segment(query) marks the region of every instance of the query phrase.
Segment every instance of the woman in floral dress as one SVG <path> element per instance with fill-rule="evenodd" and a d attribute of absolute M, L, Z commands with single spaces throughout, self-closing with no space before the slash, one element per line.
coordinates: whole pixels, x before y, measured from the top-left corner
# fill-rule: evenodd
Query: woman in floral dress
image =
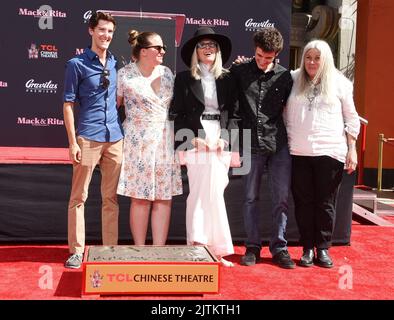
<path fill-rule="evenodd" d="M 175 163 L 173 147 L 173 135 L 167 115 L 173 92 L 174 77 L 170 69 L 162 65 L 165 47 L 160 36 L 153 32 L 141 32 L 133 30 L 129 32 L 129 42 L 132 46 L 133 61 L 118 71 L 118 105 L 125 105 L 126 118 L 123 124 L 125 134 L 123 160 L 117 193 L 131 198 L 130 217 L 130 226 L 135 245 L 144 245 L 151 211 L 151 221 L 153 245 L 164 245 L 166 241 L 170 222 L 172 196 L 182 194 L 182 185 L 180 168 L 179 164 Z"/>

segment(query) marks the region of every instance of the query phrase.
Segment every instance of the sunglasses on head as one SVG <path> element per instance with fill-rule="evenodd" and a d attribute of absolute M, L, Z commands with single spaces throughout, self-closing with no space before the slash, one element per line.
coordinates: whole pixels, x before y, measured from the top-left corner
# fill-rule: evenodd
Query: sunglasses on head
<path fill-rule="evenodd" d="M 165 51 L 167 50 L 167 46 L 165 45 L 162 46 L 158 45 L 153 45 L 149 46 L 143 47 L 145 49 L 153 48 L 157 50 L 160 53 L 162 50 Z"/>
<path fill-rule="evenodd" d="M 213 48 L 217 48 L 217 43 L 212 41 L 208 41 L 210 42 L 198 42 L 197 44 L 197 48 L 204 49 Z"/>
<path fill-rule="evenodd" d="M 103 89 L 107 89 L 109 87 L 110 83 L 109 77 L 110 73 L 110 70 L 106 69 L 105 68 L 101 74 L 100 81 L 100 85 Z"/>

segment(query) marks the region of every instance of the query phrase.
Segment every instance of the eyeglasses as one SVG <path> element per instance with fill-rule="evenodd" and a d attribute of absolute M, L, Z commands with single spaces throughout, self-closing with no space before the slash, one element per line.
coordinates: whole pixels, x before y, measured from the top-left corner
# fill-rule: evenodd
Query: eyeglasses
<path fill-rule="evenodd" d="M 165 51 L 167 50 L 167 46 L 165 45 L 162 46 L 158 45 L 153 45 L 149 46 L 143 47 L 144 49 L 153 48 L 155 49 L 160 53 L 162 50 Z"/>
<path fill-rule="evenodd" d="M 217 43 L 215 42 L 198 42 L 197 44 L 197 48 L 204 49 L 213 48 L 217 48 Z"/>
<path fill-rule="evenodd" d="M 105 68 L 101 74 L 100 81 L 100 85 L 103 89 L 107 89 L 109 87 L 110 83 L 110 82 L 109 78 L 108 78 L 110 74 L 110 70 L 106 69 Z"/>

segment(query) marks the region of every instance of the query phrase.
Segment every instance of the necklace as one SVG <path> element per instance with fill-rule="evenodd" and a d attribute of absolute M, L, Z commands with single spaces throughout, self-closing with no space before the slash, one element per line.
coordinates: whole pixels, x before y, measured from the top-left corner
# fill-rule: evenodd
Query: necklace
<path fill-rule="evenodd" d="M 318 95 L 320 95 L 320 85 L 311 84 L 310 87 L 306 93 L 306 97 L 309 102 L 308 109 L 310 112 L 312 109 L 312 107 L 315 100 Z"/>

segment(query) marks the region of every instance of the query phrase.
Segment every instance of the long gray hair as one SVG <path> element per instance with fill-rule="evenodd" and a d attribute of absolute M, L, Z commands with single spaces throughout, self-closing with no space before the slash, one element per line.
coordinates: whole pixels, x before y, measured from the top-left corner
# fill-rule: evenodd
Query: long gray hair
<path fill-rule="evenodd" d="M 308 89 L 309 90 L 311 83 L 315 85 L 320 81 L 321 89 L 321 93 L 325 99 L 329 100 L 335 96 L 337 87 L 336 84 L 337 73 L 341 73 L 335 66 L 332 52 L 328 43 L 322 40 L 311 40 L 304 48 L 301 61 L 301 65 L 299 69 L 297 82 L 295 80 L 295 91 L 296 95 L 304 95 Z M 320 53 L 320 65 L 314 78 L 311 80 L 305 68 L 305 57 L 310 49 L 317 49 Z"/>

